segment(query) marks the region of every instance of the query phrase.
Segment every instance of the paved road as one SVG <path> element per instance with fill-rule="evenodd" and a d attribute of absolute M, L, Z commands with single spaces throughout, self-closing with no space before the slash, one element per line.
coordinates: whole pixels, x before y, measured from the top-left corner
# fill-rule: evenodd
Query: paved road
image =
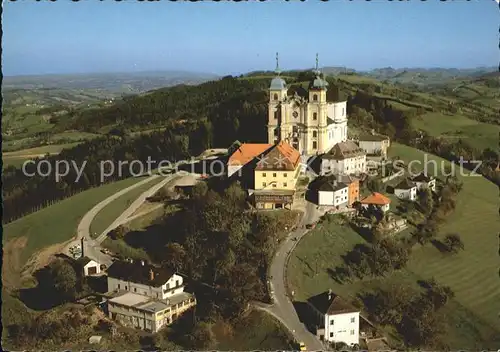
<path fill-rule="evenodd" d="M 267 306 L 261 305 L 257 307 L 267 311 L 277 318 L 291 331 L 297 342 L 304 342 L 309 351 L 323 350 L 326 348 L 317 337 L 307 330 L 304 324 L 300 322 L 294 307 L 288 295 L 285 284 L 286 276 L 285 270 L 289 255 L 300 240 L 308 231 L 300 226 L 299 229 L 290 233 L 280 246 L 271 265 L 269 274 L 271 278 L 270 283 L 271 296 L 274 303 Z M 314 204 L 307 202 L 305 209 L 304 215 L 301 221 L 301 226 L 317 221 L 321 214 L 316 209 Z"/>
<path fill-rule="evenodd" d="M 152 196 L 169 182 L 176 178 L 181 177 L 175 174 L 174 175 L 170 175 L 160 182 L 144 192 L 118 217 L 115 221 L 96 238 L 96 242 L 100 243 L 105 240 L 108 233 L 120 225 L 126 223 L 128 218 L 146 201 L 146 199 Z"/>

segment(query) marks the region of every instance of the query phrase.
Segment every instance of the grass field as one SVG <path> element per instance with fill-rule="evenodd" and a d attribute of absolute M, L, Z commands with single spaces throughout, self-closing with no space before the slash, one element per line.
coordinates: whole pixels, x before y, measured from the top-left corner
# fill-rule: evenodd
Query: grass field
<path fill-rule="evenodd" d="M 130 178 L 88 190 L 66 199 L 39 211 L 28 215 L 4 226 L 4 243 L 9 240 L 21 237 L 27 238 L 27 244 L 21 249 L 21 264 L 25 263 L 30 256 L 39 250 L 48 246 L 66 241 L 76 235 L 76 230 L 79 222 L 84 214 L 100 201 L 122 189 L 141 181 L 144 178 Z"/>
<path fill-rule="evenodd" d="M 100 234 L 120 216 L 130 205 L 134 201 L 144 192 L 163 180 L 160 176 L 130 191 L 116 199 L 109 204 L 100 211 L 93 220 L 90 226 L 91 236 L 95 233 Z"/>
<path fill-rule="evenodd" d="M 264 312 L 253 310 L 234 327 L 231 335 L 227 334 L 221 326 L 217 324 L 212 328 L 218 342 L 216 349 L 221 350 L 246 351 L 258 350 L 262 351 L 283 350 L 293 350 L 289 343 L 291 339 L 286 329 L 276 320 L 271 316 Z"/>
<path fill-rule="evenodd" d="M 406 282 L 413 284 L 418 280 L 434 277 L 441 284 L 450 286 L 457 296 L 446 309 L 449 333 L 445 336 L 446 342 L 453 348 L 465 349 L 498 348 L 500 333 L 498 314 L 500 310 L 500 286 L 498 282 L 498 230 L 500 223 L 498 216 L 498 187 L 481 177 L 457 176 L 464 182 L 464 187 L 457 198 L 457 206 L 455 211 L 441 228 L 440 237 L 452 232 L 459 233 L 465 245 L 465 251 L 454 256 L 443 255 L 431 245 L 415 248 L 407 269 L 383 279 L 358 281 L 350 284 L 339 284 L 330 277 L 326 269 L 333 269 L 342 263 L 341 257 L 357 243 L 364 241 L 360 236 L 349 228 L 332 223 L 320 225 L 300 243 L 291 257 L 287 275 L 292 288 L 301 300 L 330 288 L 341 295 L 352 298 L 361 290 L 371 287 L 381 287 L 393 282 L 399 283 Z M 424 154 L 416 149 L 395 144 L 391 149 L 390 154 L 397 155 L 406 160 L 424 160 Z M 437 157 L 428 155 L 428 160 L 442 161 Z"/>
<path fill-rule="evenodd" d="M 2 154 L 3 162 L 4 167 L 11 165 L 18 167 L 22 167 L 24 161 L 36 158 L 37 157 L 44 157 L 47 153 L 52 154 L 57 154 L 62 150 L 72 148 L 80 143 L 74 142 L 76 143 L 69 143 L 57 145 L 52 145 L 44 146 L 33 148 L 24 149 L 11 152 L 6 152 Z"/>
<path fill-rule="evenodd" d="M 462 138 L 467 143 L 477 148 L 482 149 L 489 147 L 493 149 L 497 148 L 498 142 L 498 138 L 500 131 L 500 126 L 478 122 L 460 114 L 450 115 L 446 115 L 438 113 L 428 113 L 418 118 L 412 120 L 414 127 L 421 129 L 436 137 L 441 136 L 454 139 Z"/>

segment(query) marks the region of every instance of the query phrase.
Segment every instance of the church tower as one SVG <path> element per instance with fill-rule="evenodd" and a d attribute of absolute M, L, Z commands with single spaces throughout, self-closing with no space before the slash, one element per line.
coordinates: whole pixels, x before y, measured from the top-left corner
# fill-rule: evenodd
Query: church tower
<path fill-rule="evenodd" d="M 318 54 L 316 54 L 316 66 L 314 71 L 315 77 L 309 86 L 309 98 L 307 122 L 308 127 L 307 134 L 308 145 L 307 147 L 311 154 L 322 153 L 328 146 L 328 129 L 328 106 L 326 98 L 328 83 L 325 79 L 323 79 L 321 71 L 319 69 L 319 63 Z"/>
<path fill-rule="evenodd" d="M 286 120 L 283 107 L 283 103 L 287 97 L 287 86 L 285 81 L 280 77 L 281 71 L 279 67 L 279 57 L 277 52 L 276 55 L 276 68 L 275 70 L 276 76 L 272 79 L 269 90 L 268 122 L 268 143 L 275 144 L 281 140 L 281 131 L 280 127 Z"/>

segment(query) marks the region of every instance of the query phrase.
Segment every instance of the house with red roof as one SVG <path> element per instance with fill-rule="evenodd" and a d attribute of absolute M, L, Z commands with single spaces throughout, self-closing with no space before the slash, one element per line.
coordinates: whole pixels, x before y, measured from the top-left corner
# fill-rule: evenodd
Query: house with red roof
<path fill-rule="evenodd" d="M 391 201 L 390 199 L 382 194 L 377 192 L 373 192 L 373 193 L 360 201 L 360 203 L 363 208 L 367 208 L 371 205 L 379 208 L 383 211 L 385 212 L 389 210 Z"/>

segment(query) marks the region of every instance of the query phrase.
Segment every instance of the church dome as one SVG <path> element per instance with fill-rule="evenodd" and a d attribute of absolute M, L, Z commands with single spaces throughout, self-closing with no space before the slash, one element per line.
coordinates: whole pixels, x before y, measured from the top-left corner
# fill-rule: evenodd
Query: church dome
<path fill-rule="evenodd" d="M 311 83 L 310 87 L 313 88 L 326 89 L 328 86 L 329 85 L 327 81 L 318 75 Z"/>
<path fill-rule="evenodd" d="M 279 77 L 274 77 L 276 78 L 273 78 L 270 85 L 270 89 L 273 90 L 281 90 L 286 89 L 286 83 L 283 79 Z"/>

